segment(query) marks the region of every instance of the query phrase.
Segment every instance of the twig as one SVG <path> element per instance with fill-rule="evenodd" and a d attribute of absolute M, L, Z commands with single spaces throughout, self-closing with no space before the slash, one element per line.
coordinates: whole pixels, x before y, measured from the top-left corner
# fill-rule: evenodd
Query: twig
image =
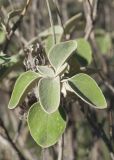
<path fill-rule="evenodd" d="M 42 160 L 45 160 L 45 148 L 44 150 L 43 148 L 41 153 L 43 154 L 41 154 L 42 158 Z"/>
<path fill-rule="evenodd" d="M 4 130 L 7 137 L 8 142 L 10 143 L 12 147 L 17 153 L 20 160 L 26 160 L 26 159 L 19 149 L 17 147 L 11 138 L 8 132 L 8 131 L 5 126 L 1 118 L 0 119 L 0 125 L 3 129 Z"/>
<path fill-rule="evenodd" d="M 11 5 L 11 9 L 13 10 L 14 9 L 13 5 L 12 0 L 8 0 L 10 5 Z"/>
<path fill-rule="evenodd" d="M 22 128 L 23 122 L 21 119 L 18 124 L 17 131 L 14 138 L 13 142 L 16 143 L 19 136 Z"/>
<path fill-rule="evenodd" d="M 58 143 L 58 160 L 63 160 L 63 154 L 64 142 L 64 134 L 60 139 Z"/>
<path fill-rule="evenodd" d="M 24 8 L 21 13 L 19 18 L 16 22 L 12 27 L 10 31 L 7 36 L 5 44 L 3 51 L 5 54 L 7 50 L 11 39 L 17 29 L 21 22 L 24 16 L 25 15 L 29 5 L 32 0 L 27 0 L 26 6 Z"/>
<path fill-rule="evenodd" d="M 53 33 L 53 41 L 55 45 L 56 43 L 56 39 L 55 28 L 54 27 L 52 15 L 49 2 L 50 1 L 46 0 L 48 10 L 50 21 L 51 26 Z"/>
<path fill-rule="evenodd" d="M 54 5 L 55 5 L 58 19 L 58 23 L 62 26 L 64 32 L 64 25 L 62 21 L 62 16 L 59 9 L 58 4 L 58 0 L 53 0 Z"/>

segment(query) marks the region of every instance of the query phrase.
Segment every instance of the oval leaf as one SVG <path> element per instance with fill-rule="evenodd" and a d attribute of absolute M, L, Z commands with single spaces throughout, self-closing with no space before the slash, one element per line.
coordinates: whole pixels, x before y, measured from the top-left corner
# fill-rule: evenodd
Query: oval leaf
<path fill-rule="evenodd" d="M 82 38 L 78 39 L 77 40 L 77 46 L 76 55 L 77 59 L 80 64 L 80 65 L 85 66 L 90 64 L 92 60 L 92 50 L 90 45 L 89 42 Z"/>
<path fill-rule="evenodd" d="M 48 56 L 49 56 L 49 52 L 52 47 L 54 47 L 55 43 L 54 42 L 53 35 L 49 35 L 44 41 L 45 50 L 47 55 Z M 60 42 L 62 34 L 55 34 L 56 38 L 56 44 L 58 44 Z"/>
<path fill-rule="evenodd" d="M 51 26 L 50 28 L 49 28 L 46 30 L 40 33 L 39 36 L 42 38 L 44 38 L 50 35 L 53 35 L 53 30 Z M 60 36 L 63 32 L 63 28 L 61 26 L 57 25 L 54 26 L 55 32 L 55 34 L 60 34 Z"/>
<path fill-rule="evenodd" d="M 78 96 L 84 101 L 92 106 L 96 108 L 102 109 L 107 107 L 107 104 L 104 96 L 101 90 L 97 84 L 94 79 L 93 79 L 89 76 L 85 74 L 81 73 L 79 74 L 78 74 L 69 79 L 68 82 L 70 86 L 76 95 Z"/>
<path fill-rule="evenodd" d="M 102 54 L 106 54 L 109 53 L 110 50 L 112 45 L 111 38 L 109 34 L 107 33 L 103 33 L 105 34 L 97 35 L 96 33 L 96 41 L 99 48 Z"/>
<path fill-rule="evenodd" d="M 50 77 L 54 77 L 54 73 L 53 69 L 48 67 L 49 66 L 38 66 L 37 68 L 40 74 L 44 75 L 42 76 Z"/>
<path fill-rule="evenodd" d="M 49 114 L 43 111 L 39 103 L 35 103 L 29 111 L 28 118 L 28 124 L 31 135 L 36 142 L 38 144 L 42 147 L 45 148 L 49 147 L 55 144 L 63 133 L 66 127 L 66 117 L 64 112 L 62 108 L 60 108 L 62 109 L 51 114 Z"/>
<path fill-rule="evenodd" d="M 49 113 L 53 113 L 54 112 L 58 109 L 60 102 L 60 79 L 59 77 L 56 77 L 52 78 L 42 78 L 39 82 L 39 88 L 38 86 L 39 92 L 39 100 L 41 105 L 45 112 Z"/>
<path fill-rule="evenodd" d="M 70 40 L 72 41 L 63 42 L 56 45 L 50 50 L 49 54 L 49 58 L 50 62 L 56 71 L 60 69 L 60 68 L 70 56 L 73 52 L 74 51 L 76 50 L 77 46 L 77 45 L 76 41 Z"/>
<path fill-rule="evenodd" d="M 77 14 L 72 17 L 66 22 L 64 26 L 64 30 L 65 34 L 69 34 L 77 24 L 82 17 L 82 13 L 79 13 Z"/>
<path fill-rule="evenodd" d="M 22 101 L 26 96 L 27 92 L 31 89 L 32 86 L 33 88 L 33 84 L 37 81 L 35 80 L 38 80 L 39 76 L 40 75 L 32 71 L 28 71 L 20 75 L 16 82 L 12 93 L 11 98 L 9 102 L 8 107 L 9 109 L 13 109 L 22 102 Z"/>

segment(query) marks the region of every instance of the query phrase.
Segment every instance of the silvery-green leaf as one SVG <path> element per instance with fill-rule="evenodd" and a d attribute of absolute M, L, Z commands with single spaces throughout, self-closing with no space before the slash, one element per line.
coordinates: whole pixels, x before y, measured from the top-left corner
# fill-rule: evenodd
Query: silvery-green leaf
<path fill-rule="evenodd" d="M 53 47 L 54 47 L 55 43 L 54 42 L 53 35 L 49 35 L 44 41 L 45 50 L 48 57 L 50 49 Z M 56 44 L 58 44 L 60 42 L 62 34 L 55 34 L 56 38 Z"/>
<path fill-rule="evenodd" d="M 38 86 L 39 92 L 39 100 L 41 105 L 45 112 L 49 113 L 49 114 L 54 112 L 58 109 L 60 102 L 60 80 L 59 75 L 58 77 L 48 78 L 42 78 L 39 82 L 39 88 Z"/>
<path fill-rule="evenodd" d="M 53 35 L 53 31 L 51 26 L 50 28 L 49 28 L 46 30 L 40 33 L 39 36 L 44 38 L 50 35 Z M 56 34 L 62 34 L 63 32 L 63 28 L 61 26 L 57 25 L 55 27 L 54 25 L 55 33 Z"/>
<path fill-rule="evenodd" d="M 62 75 L 66 70 L 68 66 L 68 64 L 66 63 L 62 65 L 59 70 L 57 70 L 55 74 L 58 75 Z"/>
<path fill-rule="evenodd" d="M 71 87 L 73 92 L 78 96 L 85 102 L 96 108 L 101 109 L 103 109 L 107 107 L 107 104 L 104 96 L 101 90 L 97 84 L 94 79 L 93 79 L 89 76 L 83 73 L 79 73 L 81 74 L 78 74 L 69 79 L 68 82 L 70 86 Z"/>
<path fill-rule="evenodd" d="M 20 75 L 15 84 L 14 87 L 11 97 L 10 101 L 9 102 L 8 107 L 9 109 L 13 109 L 19 105 L 23 100 L 26 96 L 28 92 L 34 85 L 39 78 L 39 74 L 32 71 L 27 71 Z"/>
<path fill-rule="evenodd" d="M 76 49 L 77 48 L 77 44 L 76 41 L 72 40 L 70 41 L 62 42 L 56 45 L 50 50 L 49 54 L 49 58 L 50 62 L 54 68 L 55 70 L 56 71 L 60 69 L 60 68 L 66 61 Z"/>
<path fill-rule="evenodd" d="M 45 77 L 54 77 L 55 73 L 54 75 L 54 70 L 53 69 L 48 67 L 49 66 L 38 66 L 37 68 L 40 74 Z"/>
<path fill-rule="evenodd" d="M 35 103 L 30 109 L 29 111 L 28 118 L 28 124 L 31 135 L 38 145 L 39 145 L 44 148 L 50 147 L 51 146 L 55 144 L 59 139 L 63 133 L 66 127 L 66 116 L 62 108 L 62 107 L 58 110 L 55 112 L 51 114 L 49 114 L 44 111 L 39 103 Z"/>
<path fill-rule="evenodd" d="M 71 30 L 77 25 L 77 21 L 78 23 L 82 16 L 82 13 L 79 13 L 77 14 L 72 17 L 66 22 L 64 26 L 64 30 L 65 34 L 69 34 L 71 32 L 69 31 L 73 31 Z"/>

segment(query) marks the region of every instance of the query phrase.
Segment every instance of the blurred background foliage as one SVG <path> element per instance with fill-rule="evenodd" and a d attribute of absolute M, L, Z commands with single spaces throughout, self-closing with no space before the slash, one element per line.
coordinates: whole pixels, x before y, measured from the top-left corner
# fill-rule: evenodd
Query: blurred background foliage
<path fill-rule="evenodd" d="M 16 31 L 13 37 L 10 41 L 7 51 L 3 52 L 7 33 L 19 17 L 19 14 L 27 2 L 24 0 L 0 0 L 0 69 L 0 126 L 2 122 L 7 130 L 13 142 L 19 149 L 25 157 L 29 160 L 39 160 L 43 158 L 48 160 L 57 159 L 58 151 L 57 145 L 48 149 L 43 150 L 38 146 L 34 142 L 29 133 L 26 124 L 26 109 L 22 106 L 21 106 L 13 111 L 8 110 L 7 106 L 9 99 L 11 95 L 12 89 L 16 79 L 25 69 L 23 61 L 26 56 L 23 48 L 29 48 L 29 45 L 34 44 L 33 42 L 37 42 L 42 44 L 42 40 L 40 36 L 39 37 L 40 33 L 50 27 L 49 17 L 45 0 L 33 0 L 23 20 Z M 114 82 L 114 23 L 113 19 L 114 15 L 114 0 L 98 0 L 97 15 L 94 23 L 95 43 L 93 44 L 90 37 L 88 39 L 92 47 L 93 53 L 95 57 L 97 64 L 98 68 L 105 76 L 105 81 L 102 80 L 98 73 L 92 73 L 93 77 L 95 78 L 102 89 L 106 97 L 109 109 L 107 110 L 97 110 L 88 108 L 88 106 L 73 99 L 71 100 L 68 96 L 65 108 L 66 108 L 68 115 L 68 123 L 66 131 L 64 135 L 64 154 L 63 159 L 68 160 L 112 160 L 110 151 L 109 151 L 101 137 L 98 131 L 94 129 L 86 116 L 86 112 L 89 112 L 91 109 L 92 114 L 94 123 L 98 123 L 105 131 L 108 138 L 109 138 L 112 145 L 114 148 L 114 88 L 113 90 Z M 62 19 L 62 23 L 65 24 L 71 17 L 76 15 L 76 14 L 80 13 L 83 15 L 74 24 L 70 35 L 70 39 L 84 37 L 85 33 L 86 23 L 86 17 L 84 9 L 84 0 L 58 0 L 57 4 L 59 8 Z M 7 132 L 4 131 L 3 127 L 0 127 L 0 156 L 0 160 L 18 160 L 19 158 L 17 153 L 12 146 L 12 144 L 8 141 Z M 51 8 L 55 26 L 58 24 L 57 12 L 52 0 L 50 0 Z M 84 113 L 80 110 L 81 106 L 85 107 L 84 108 Z M 89 66 L 94 68 L 94 62 Z M 72 103 L 69 104 L 69 98 Z M 31 95 L 28 95 L 28 100 Z"/>

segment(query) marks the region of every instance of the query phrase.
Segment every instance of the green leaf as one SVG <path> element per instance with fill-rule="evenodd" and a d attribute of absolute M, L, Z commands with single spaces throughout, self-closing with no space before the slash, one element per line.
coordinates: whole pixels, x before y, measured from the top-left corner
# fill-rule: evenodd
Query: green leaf
<path fill-rule="evenodd" d="M 60 102 L 60 80 L 59 75 L 58 77 L 50 78 L 42 78 L 39 82 L 39 88 L 38 86 L 39 92 L 39 100 L 41 105 L 45 112 L 49 113 L 49 114 L 54 112 L 58 109 Z"/>
<path fill-rule="evenodd" d="M 107 104 L 104 96 L 101 90 L 97 84 L 94 79 L 93 79 L 89 76 L 85 74 L 81 73 L 79 74 L 78 74 L 69 79 L 68 82 L 70 86 L 72 89 L 72 91 L 84 101 L 89 104 L 93 107 L 101 109 L 103 109 L 107 107 Z"/>
<path fill-rule="evenodd" d="M 53 38 L 53 31 L 51 27 L 50 28 L 46 30 L 40 34 L 41 38 L 44 38 L 44 46 L 46 51 L 47 57 L 48 55 L 50 50 L 55 44 Z M 63 28 L 61 26 L 57 25 L 58 26 L 54 26 L 56 39 L 56 43 L 57 45 L 60 41 L 63 33 Z"/>
<path fill-rule="evenodd" d="M 51 114 L 49 114 L 43 111 L 39 103 L 35 103 L 31 108 L 29 111 L 28 118 L 28 124 L 31 135 L 38 145 L 39 145 L 44 148 L 50 147 L 51 146 L 55 144 L 59 139 L 63 133 L 66 127 L 66 116 L 61 106 L 60 110 L 55 112 Z"/>
<path fill-rule="evenodd" d="M 80 69 L 80 65 L 77 59 L 77 56 L 75 51 L 71 56 L 69 60 L 68 61 L 69 66 L 68 73 L 68 77 L 71 77 L 78 73 L 79 73 Z"/>
<path fill-rule="evenodd" d="M 9 62 L 11 60 L 10 56 L 7 55 L 2 52 L 0 52 L 0 65 L 2 65 Z"/>
<path fill-rule="evenodd" d="M 95 38 L 96 36 L 96 41 L 101 53 L 103 54 L 107 54 L 111 48 L 112 44 L 110 35 L 104 31 L 103 33 L 103 30 L 98 30 L 97 32 L 96 30 Z"/>
<path fill-rule="evenodd" d="M 73 30 L 77 23 L 78 21 L 79 23 L 79 21 L 82 17 L 82 13 L 79 13 L 77 14 L 72 17 L 66 22 L 64 26 L 64 30 L 65 34 L 69 34 L 71 30 L 72 31 Z"/>
<path fill-rule="evenodd" d="M 50 48 L 51 49 L 55 44 L 54 45 L 53 35 L 50 35 L 45 39 L 44 43 L 46 44 L 44 44 L 47 56 L 49 55 Z M 58 44 L 60 42 L 61 38 L 61 34 L 55 34 L 56 38 L 56 44 Z"/>
<path fill-rule="evenodd" d="M 56 73 L 56 75 L 60 75 L 59 76 L 63 74 L 64 74 L 64 73 L 66 70 L 68 66 L 68 64 L 66 62 L 65 65 L 64 63 Z"/>
<path fill-rule="evenodd" d="M 50 35 L 53 35 L 53 31 L 51 26 L 49 29 L 48 27 L 48 29 L 44 31 L 39 34 L 40 37 L 44 38 Z M 54 25 L 55 33 L 56 34 L 57 34 L 61 35 L 63 32 L 63 30 L 61 26 L 57 25 L 55 27 Z"/>
<path fill-rule="evenodd" d="M 55 73 L 54 75 L 54 70 L 53 69 L 48 67 L 49 66 L 38 66 L 37 68 L 40 74 L 45 77 L 54 77 Z"/>
<path fill-rule="evenodd" d="M 92 50 L 90 44 L 88 43 L 89 42 L 82 38 L 78 39 L 77 40 L 77 48 L 76 53 L 77 61 L 81 64 L 79 65 L 85 66 L 89 65 L 91 63 L 92 59 Z"/>
<path fill-rule="evenodd" d="M 38 82 L 39 76 L 40 75 L 32 71 L 28 71 L 20 75 L 16 82 L 12 93 L 11 98 L 9 102 L 8 107 L 9 109 L 13 109 L 21 103 L 26 96 L 26 95 L 31 88 L 32 88 L 36 81 L 37 80 Z"/>
<path fill-rule="evenodd" d="M 5 79 L 5 75 L 6 77 L 11 71 L 16 69 L 18 67 L 23 65 L 22 61 L 23 63 L 23 59 L 24 57 L 19 55 L 18 53 L 18 55 L 14 55 L 9 57 L 6 55 L 2 53 L 1 52 L 0 59 L 0 66 L 1 64 L 0 69 L 0 82 L 4 77 Z"/>
<path fill-rule="evenodd" d="M 77 48 L 77 44 L 76 41 L 71 40 L 71 41 L 62 42 L 56 45 L 50 50 L 49 57 L 50 62 L 54 68 L 57 73 L 57 70 L 61 69 L 60 68 L 66 61 L 76 49 Z"/>

